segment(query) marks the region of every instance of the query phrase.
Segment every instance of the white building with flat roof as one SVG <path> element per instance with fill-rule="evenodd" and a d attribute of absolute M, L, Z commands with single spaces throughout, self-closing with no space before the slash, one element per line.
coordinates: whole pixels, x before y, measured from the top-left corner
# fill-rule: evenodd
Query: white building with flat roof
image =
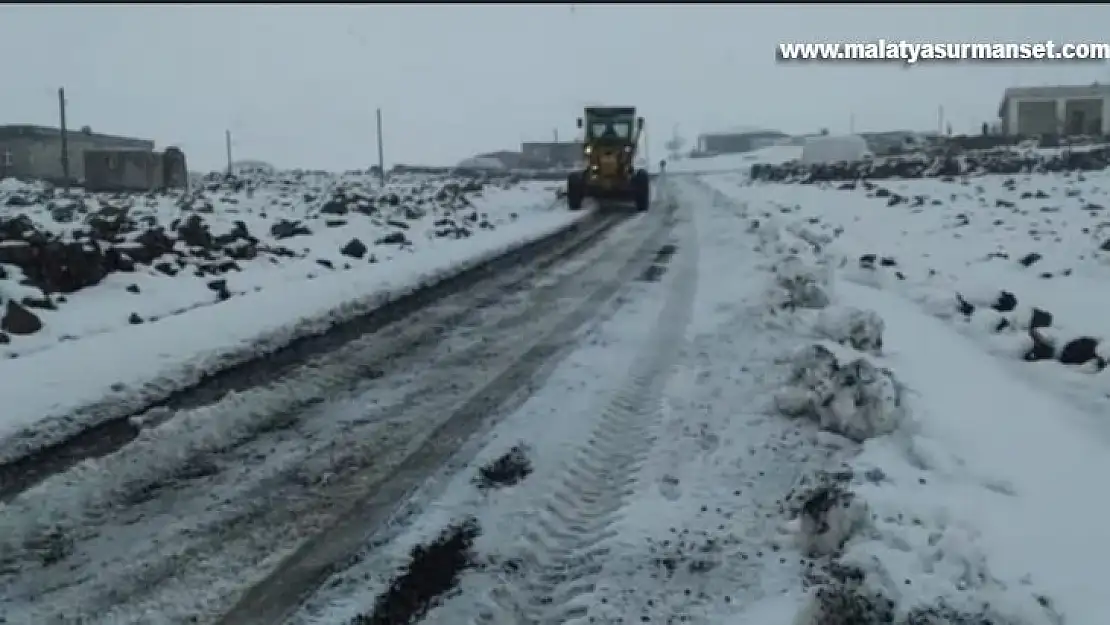
<path fill-rule="evenodd" d="M 1006 90 L 998 112 L 1003 134 L 1024 136 L 1039 135 L 1110 135 L 1110 85 L 1095 84 L 1083 86 L 1012 87 Z"/>

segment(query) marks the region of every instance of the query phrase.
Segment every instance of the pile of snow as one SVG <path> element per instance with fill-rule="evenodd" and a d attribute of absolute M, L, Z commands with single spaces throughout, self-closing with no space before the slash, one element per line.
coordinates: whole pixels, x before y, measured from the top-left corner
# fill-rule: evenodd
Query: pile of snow
<path fill-rule="evenodd" d="M 1100 208 L 1090 208 L 1109 178 L 1102 174 L 978 178 L 975 182 L 909 181 L 886 189 L 867 183 L 856 186 L 737 184 L 735 177 L 704 177 L 716 190 L 748 205 L 748 217 L 787 224 L 779 230 L 842 262 L 832 277 L 831 302 L 823 309 L 784 308 L 816 341 L 786 357 L 794 370 L 775 399 L 784 416 L 812 420 L 828 433 L 858 445 L 847 470 L 809 480 L 788 499 L 789 529 L 802 549 L 821 558 L 809 575 L 810 597 L 792 624 L 851 623 L 855 625 L 986 622 L 1005 625 L 1050 625 L 1103 622 L 1110 603 L 1093 579 L 1110 555 L 1102 537 L 1105 508 L 1100 497 L 1102 477 L 1110 469 L 1109 436 L 1100 402 L 1073 394 L 1043 367 L 1030 374 L 1021 363 L 1000 359 L 965 338 L 1011 334 L 1029 348 L 1056 335 L 1057 318 L 1085 319 L 1100 328 L 1106 270 L 1100 256 Z"/>
<path fill-rule="evenodd" d="M 208 176 L 200 188 L 159 194 L 64 194 L 61 190 L 0 180 L 0 356 L 0 392 L 8 404 L 0 421 L 0 456 L 18 455 L 64 432 L 40 425 L 45 418 L 63 418 L 66 432 L 82 425 L 70 417 L 74 410 L 110 399 L 120 407 L 195 381 L 208 372 L 274 350 L 303 334 L 318 332 L 461 267 L 557 230 L 581 218 L 555 205 L 557 185 L 549 183 L 479 182 L 445 176 L 397 175 L 382 189 L 370 174 L 292 171 L 238 177 Z"/>
<path fill-rule="evenodd" d="M 852 163 L 861 161 L 871 156 L 867 143 L 862 137 L 855 135 L 833 136 L 825 136 L 809 137 L 803 146 L 800 163 L 806 166 L 840 163 Z"/>

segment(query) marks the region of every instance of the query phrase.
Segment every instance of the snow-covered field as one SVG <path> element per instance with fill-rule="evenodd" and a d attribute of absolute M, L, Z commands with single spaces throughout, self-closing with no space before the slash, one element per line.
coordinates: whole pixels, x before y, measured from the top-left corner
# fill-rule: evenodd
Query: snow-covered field
<path fill-rule="evenodd" d="M 868 359 L 891 370 L 902 391 L 909 425 L 868 443 L 853 461 L 857 474 L 880 477 L 851 488 L 870 508 L 873 520 L 859 538 L 851 540 L 839 560 L 866 572 L 867 584 L 904 607 L 944 599 L 948 605 L 967 610 L 977 601 L 993 623 L 1105 623 L 1110 603 L 1096 581 L 1110 550 L 1100 538 L 1106 506 L 1097 494 L 1110 464 L 1110 428 L 1105 419 L 1109 390 L 1103 342 L 1108 336 L 1106 284 L 1110 284 L 1110 221 L 1106 217 L 1110 171 L 1087 171 L 805 184 L 750 183 L 744 174 L 715 174 L 702 177 L 717 192 L 747 206 L 751 218 L 773 224 L 817 248 L 836 277 L 833 301 L 875 312 L 885 323 L 882 352 Z"/>
<path fill-rule="evenodd" d="M 20 455 L 87 425 L 64 417 L 87 405 L 113 398 L 122 403 L 196 381 L 207 371 L 274 350 L 300 335 L 317 332 L 462 267 L 557 230 L 582 217 L 558 208 L 553 183 L 484 183 L 440 177 L 401 176 L 380 189 L 371 175 L 282 172 L 233 180 L 211 179 L 201 190 L 165 195 L 78 195 L 74 197 L 9 180 L 0 181 L 0 298 L 4 306 L 0 335 L 0 393 L 6 400 L 0 423 L 0 459 Z"/>

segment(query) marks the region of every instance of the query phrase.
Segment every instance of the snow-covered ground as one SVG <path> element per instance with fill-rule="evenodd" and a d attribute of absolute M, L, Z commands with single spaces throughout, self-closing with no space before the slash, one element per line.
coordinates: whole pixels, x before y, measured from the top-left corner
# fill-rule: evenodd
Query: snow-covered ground
<path fill-rule="evenodd" d="M 4 308 L 0 331 L 0 392 L 6 403 L 0 422 L 0 458 L 11 458 L 72 433 L 87 424 L 64 418 L 86 405 L 114 398 L 121 404 L 195 381 L 208 371 L 276 349 L 298 336 L 319 331 L 456 270 L 566 226 L 582 216 L 558 208 L 554 183 L 483 183 L 439 177 L 403 176 L 380 189 L 372 176 L 356 173 L 281 172 L 229 181 L 217 179 L 185 195 L 79 195 L 75 198 L 10 180 L 0 182 L 0 295 Z"/>
<path fill-rule="evenodd" d="M 879 277 L 885 243 L 900 261 L 888 271 L 906 271 L 911 252 L 931 246 L 910 236 L 864 239 L 872 227 L 933 237 L 932 254 L 954 278 L 970 278 L 983 251 L 966 250 L 938 214 L 934 228 L 913 223 L 926 215 L 852 192 L 794 186 L 741 186 L 743 178 L 718 174 L 673 180 L 685 212 L 670 243 L 677 248 L 661 281 L 636 283 L 617 296 L 624 306 L 588 330 L 548 383 L 491 435 L 475 459 L 415 515 L 327 583 L 291 622 L 297 625 L 369 622 L 391 609 L 423 614 L 421 623 L 591 623 L 646 622 L 896 625 L 992 623 L 1010 625 L 1101 625 L 1110 605 L 1097 580 L 1110 550 L 1100 538 L 1104 506 L 1097 492 L 1110 463 L 1110 433 L 1090 402 L 1066 392 L 1039 368 L 1063 366 L 1001 358 L 973 340 L 976 330 L 951 311 L 938 315 L 937 300 L 918 301 L 896 276 Z M 437 600 L 413 590 L 412 571 L 427 571 L 432 557 L 444 573 L 436 576 Z M 1079 254 L 1075 244 L 1021 248 L 1057 258 Z M 986 180 L 951 184 L 944 203 Z M 857 268 L 861 253 L 877 253 L 876 270 Z M 824 234 L 821 222 L 842 218 Z M 1036 181 L 1048 192 L 1058 182 Z"/>
<path fill-rule="evenodd" d="M 865 359 L 892 372 L 905 411 L 906 425 L 866 442 L 851 464 L 862 480 L 849 488 L 868 507 L 872 519 L 848 543 L 838 561 L 867 579 L 855 594 L 879 592 L 902 609 L 941 603 L 994 623 L 1105 623 L 1110 602 L 1097 582 L 1110 551 L 1100 536 L 1106 507 L 1098 493 L 1110 464 L 1110 428 L 1105 419 L 1109 390 L 1103 342 L 1110 332 L 1103 310 L 1108 306 L 1110 223 L 1105 216 L 1110 171 L 1091 171 L 807 184 L 749 183 L 743 174 L 706 175 L 702 181 L 747 209 L 751 218 L 770 223 L 816 250 L 834 276 L 833 303 L 872 312 L 884 322 L 882 348 Z M 855 585 L 851 580 L 830 585 L 840 592 Z"/>
<path fill-rule="evenodd" d="M 806 603 L 801 581 L 817 561 L 800 553 L 798 539 L 787 530 L 795 505 L 786 499 L 792 494 L 801 504 L 824 471 L 836 471 L 855 442 L 822 433 L 815 423 L 781 416 L 774 396 L 791 374 L 790 354 L 810 341 L 781 306 L 783 296 L 807 298 L 806 284 L 783 279 L 796 269 L 782 249 L 763 248 L 736 206 L 716 201 L 710 189 L 675 181 L 678 203 L 685 209 L 670 242 L 673 254 L 661 279 L 633 282 L 615 296 L 620 308 L 582 333 L 576 349 L 563 361 L 546 384 L 487 438 L 484 449 L 414 516 L 392 530 L 393 540 L 370 548 L 324 586 L 290 622 L 298 625 L 380 621 L 384 614 L 423 614 L 421 624 L 590 622 L 789 623 Z M 436 567 L 434 589 L 413 579 L 430 573 Z M 444 598 L 426 595 L 437 588 Z"/>
<path fill-rule="evenodd" d="M 1080 312 L 1101 307 L 1101 186 L 1105 173 L 873 182 L 856 186 L 751 184 L 743 173 L 690 174 L 664 181 L 681 207 L 666 244 L 644 260 L 641 277 L 616 289 L 605 312 L 577 334 L 567 355 L 524 403 L 486 435 L 464 445 L 457 457 L 303 605 L 290 625 L 390 622 L 444 624 L 683 622 L 709 624 L 860 625 L 1103 625 L 1110 605 L 1097 580 L 1110 550 L 1101 539 L 1101 481 L 1110 468 L 1110 430 L 1103 419 L 1104 375 L 1095 362 L 1069 367 L 1071 337 L 1100 337 L 1102 318 Z M 216 503 L 184 487 L 197 514 L 165 526 L 134 503 L 135 525 L 161 537 L 238 504 L 230 492 L 257 493 L 269 481 L 242 482 L 242 475 L 284 471 L 298 454 L 326 456 L 345 445 L 393 455 L 374 428 L 423 428 L 405 413 L 366 430 L 360 404 L 344 419 L 313 421 L 322 434 L 267 437 L 219 459 Z M 227 588 L 193 588 L 206 573 L 196 567 L 175 577 L 163 558 L 153 572 L 104 570 L 103 579 L 175 579 L 182 598 L 172 622 L 209 596 L 231 594 Z M 83 490 L 63 476 L 36 490 L 43 499 L 23 498 L 21 510 L 42 530 L 51 523 L 47 488 Z M 651 214 L 625 225 L 598 256 L 636 240 Z M 100 538 L 77 537 L 91 544 L 129 544 L 130 529 L 118 521 Z M 175 495 L 157 494 L 149 507 L 171 517 Z M 78 598 L 95 586 L 76 578 L 58 594 Z M 231 539 L 281 542 L 261 527 Z M 277 439 L 281 462 L 252 466 L 249 457 L 273 455 Z M 146 539 L 127 548 L 160 553 L 167 548 Z M 447 393 L 430 401 L 439 416 L 453 400 Z M 12 576 L 11 585 L 28 593 L 31 576 Z M 333 446 L 335 428 L 359 432 Z M 112 484 L 119 472 L 103 471 L 95 483 Z M 49 613 L 52 606 L 32 606 L 25 614 Z M 451 379 L 447 368 L 430 377 Z"/>

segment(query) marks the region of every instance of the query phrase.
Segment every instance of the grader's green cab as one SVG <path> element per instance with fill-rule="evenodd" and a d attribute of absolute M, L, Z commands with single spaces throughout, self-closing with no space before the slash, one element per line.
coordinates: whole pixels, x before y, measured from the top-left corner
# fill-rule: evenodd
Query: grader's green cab
<path fill-rule="evenodd" d="M 585 129 L 584 144 L 585 169 L 571 173 L 568 177 L 567 190 L 568 207 L 572 210 L 580 210 L 586 198 L 593 198 L 604 203 L 632 203 L 637 211 L 648 211 L 650 200 L 650 184 L 648 172 L 644 169 L 635 167 L 636 152 L 644 125 L 644 118 L 636 116 L 636 107 L 587 107 L 583 118 L 578 118 L 578 127 Z"/>

